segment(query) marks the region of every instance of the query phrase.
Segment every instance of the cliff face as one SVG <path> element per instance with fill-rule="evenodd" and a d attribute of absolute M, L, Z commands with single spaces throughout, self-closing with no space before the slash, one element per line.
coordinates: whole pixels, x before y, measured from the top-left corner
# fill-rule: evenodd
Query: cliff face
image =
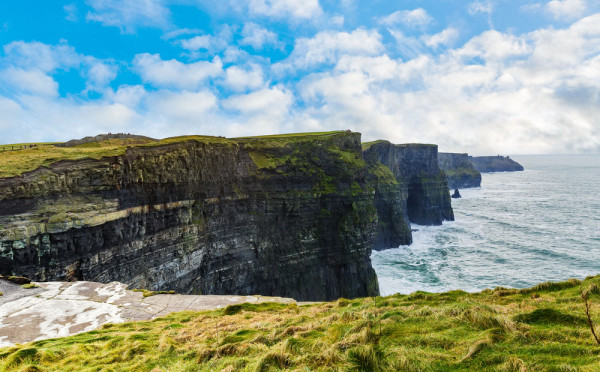
<path fill-rule="evenodd" d="M 468 154 L 446 153 L 439 152 L 438 155 L 438 162 L 440 169 L 442 169 L 448 178 L 448 188 L 453 189 L 480 187 L 481 185 L 481 175 L 479 171 L 475 169 Z"/>
<path fill-rule="evenodd" d="M 478 157 L 470 157 L 471 163 L 472 161 L 474 167 L 480 172 L 485 173 L 493 172 L 518 171 L 523 171 L 524 169 L 522 165 L 511 159 L 507 156 L 482 156 Z"/>
<path fill-rule="evenodd" d="M 299 300 L 328 300 L 340 298 L 378 295 L 377 279 L 369 258 L 377 219 L 374 195 L 361 153 L 360 133 L 336 133 L 321 136 L 273 137 L 233 140 L 217 138 L 196 139 L 167 145 L 129 148 L 123 155 L 94 160 L 64 161 L 16 177 L 0 179 L 0 273 L 24 275 L 40 281 L 61 280 L 120 281 L 133 287 L 203 294 L 256 294 L 292 297 Z M 394 198 L 402 191 L 383 181 L 378 187 L 378 193 Z M 410 190 L 428 195 L 429 182 L 414 182 Z"/>
<path fill-rule="evenodd" d="M 376 192 L 376 203 L 379 220 L 374 249 L 383 249 L 411 243 L 410 222 L 422 225 L 441 225 L 443 220 L 453 220 L 454 218 L 446 175 L 439 169 L 437 146 L 433 145 L 414 144 L 396 145 L 386 141 L 380 141 L 363 146 L 363 152 L 365 159 L 371 168 L 380 165 L 387 167 L 391 172 L 397 183 L 394 187 L 394 198 L 388 198 L 384 192 Z"/>

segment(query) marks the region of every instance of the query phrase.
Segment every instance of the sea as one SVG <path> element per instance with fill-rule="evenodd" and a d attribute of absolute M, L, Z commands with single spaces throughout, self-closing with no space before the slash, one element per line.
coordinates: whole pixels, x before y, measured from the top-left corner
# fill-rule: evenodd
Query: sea
<path fill-rule="evenodd" d="M 582 279 L 588 276 L 600 274 L 600 155 L 553 155 L 535 156 L 510 156 L 526 168 L 524 172 L 503 172 L 482 174 L 481 188 L 460 189 L 462 199 L 452 199 L 455 221 L 445 223 L 441 226 L 426 226 L 412 225 L 414 243 L 378 252 L 374 251 L 371 258 L 378 277 L 382 296 L 398 293 L 407 294 L 417 291 L 442 292 L 459 289 L 470 292 L 497 287 L 526 288 L 545 281 L 562 281 L 572 278 Z"/>

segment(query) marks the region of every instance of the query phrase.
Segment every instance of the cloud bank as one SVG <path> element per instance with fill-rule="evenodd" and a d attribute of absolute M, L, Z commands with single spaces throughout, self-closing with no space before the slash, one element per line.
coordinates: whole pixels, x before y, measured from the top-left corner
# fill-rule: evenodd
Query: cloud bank
<path fill-rule="evenodd" d="M 439 144 L 440 150 L 485 154 L 508 153 L 599 153 L 600 145 L 600 13 L 592 13 L 584 0 L 553 0 L 526 9 L 565 22 L 522 33 L 489 29 L 467 36 L 459 24 L 436 29 L 432 25 L 438 21 L 423 8 L 400 10 L 374 18 L 372 24 L 339 29 L 341 23 L 324 20 L 332 12 L 316 0 L 302 3 L 284 0 L 264 0 L 232 1 L 231 6 L 249 14 L 239 26 L 224 26 L 212 31 L 189 29 L 175 30 L 168 1 L 146 0 L 142 10 L 129 1 L 90 0 L 86 22 L 119 28 L 120 32 L 136 32 L 141 26 L 164 30 L 163 42 L 178 50 L 180 55 L 165 57 L 154 51 L 137 53 L 127 60 L 101 58 L 82 53 L 67 41 L 51 44 L 32 41 L 14 41 L 4 45 L 0 61 L 0 126 L 4 143 L 45 140 L 63 140 L 106 132 L 132 132 L 158 137 L 197 133 L 228 136 L 339 129 L 350 129 L 361 132 L 365 141 L 384 138 L 396 143 L 419 142 Z M 463 10 L 467 16 L 488 15 L 492 17 L 498 4 L 491 1 L 475 1 Z M 79 91 L 65 93 L 60 81 L 65 73 L 76 73 L 81 81 Z M 281 35 L 273 25 L 263 22 L 263 18 L 289 22 L 292 28 L 299 28 L 298 36 Z M 299 21 L 323 23 L 305 31 Z M 75 8 L 67 7 L 68 17 L 75 23 Z"/>

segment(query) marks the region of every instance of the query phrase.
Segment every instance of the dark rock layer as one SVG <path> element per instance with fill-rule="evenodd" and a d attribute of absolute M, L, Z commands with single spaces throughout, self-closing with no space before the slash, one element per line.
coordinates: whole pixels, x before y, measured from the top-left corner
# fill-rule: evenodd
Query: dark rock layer
<path fill-rule="evenodd" d="M 393 202 L 404 197 L 401 190 L 383 180 L 376 188 L 371 185 L 361 153 L 360 133 L 337 133 L 327 135 L 234 140 L 208 138 L 152 147 L 132 147 L 122 156 L 91 160 L 60 162 L 49 168 L 41 168 L 18 177 L 0 179 L 0 274 L 18 274 L 42 281 L 61 280 L 120 281 L 131 286 L 156 290 L 175 290 L 182 293 L 223 294 L 257 294 L 291 297 L 300 300 L 329 300 L 341 297 L 373 296 L 379 293 L 376 275 L 371 266 L 370 255 L 377 217 L 374 199 L 376 192 Z M 424 194 L 430 189 L 417 182 L 411 189 L 421 187 Z"/>
<path fill-rule="evenodd" d="M 448 178 L 448 187 L 451 189 L 455 189 L 479 187 L 481 186 L 481 175 L 479 171 L 475 169 L 468 154 L 448 153 L 444 153 L 440 152 L 438 155 L 438 162 L 440 169 L 442 169 Z"/>

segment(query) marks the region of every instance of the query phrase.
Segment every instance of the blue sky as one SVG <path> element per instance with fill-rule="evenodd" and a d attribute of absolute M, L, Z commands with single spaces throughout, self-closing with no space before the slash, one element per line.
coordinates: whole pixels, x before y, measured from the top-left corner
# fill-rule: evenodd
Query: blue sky
<path fill-rule="evenodd" d="M 441 151 L 467 152 L 475 154 L 578 153 L 600 153 L 600 3 L 596 0 L 489 0 L 467 1 L 445 0 L 300 0 L 107 0 L 63 1 L 0 1 L 0 143 L 65 140 L 109 132 L 129 132 L 161 138 L 185 134 L 223 135 L 229 137 L 275 133 L 348 129 L 361 132 L 365 141 L 383 138 L 396 143 L 419 142 L 439 144 Z"/>

